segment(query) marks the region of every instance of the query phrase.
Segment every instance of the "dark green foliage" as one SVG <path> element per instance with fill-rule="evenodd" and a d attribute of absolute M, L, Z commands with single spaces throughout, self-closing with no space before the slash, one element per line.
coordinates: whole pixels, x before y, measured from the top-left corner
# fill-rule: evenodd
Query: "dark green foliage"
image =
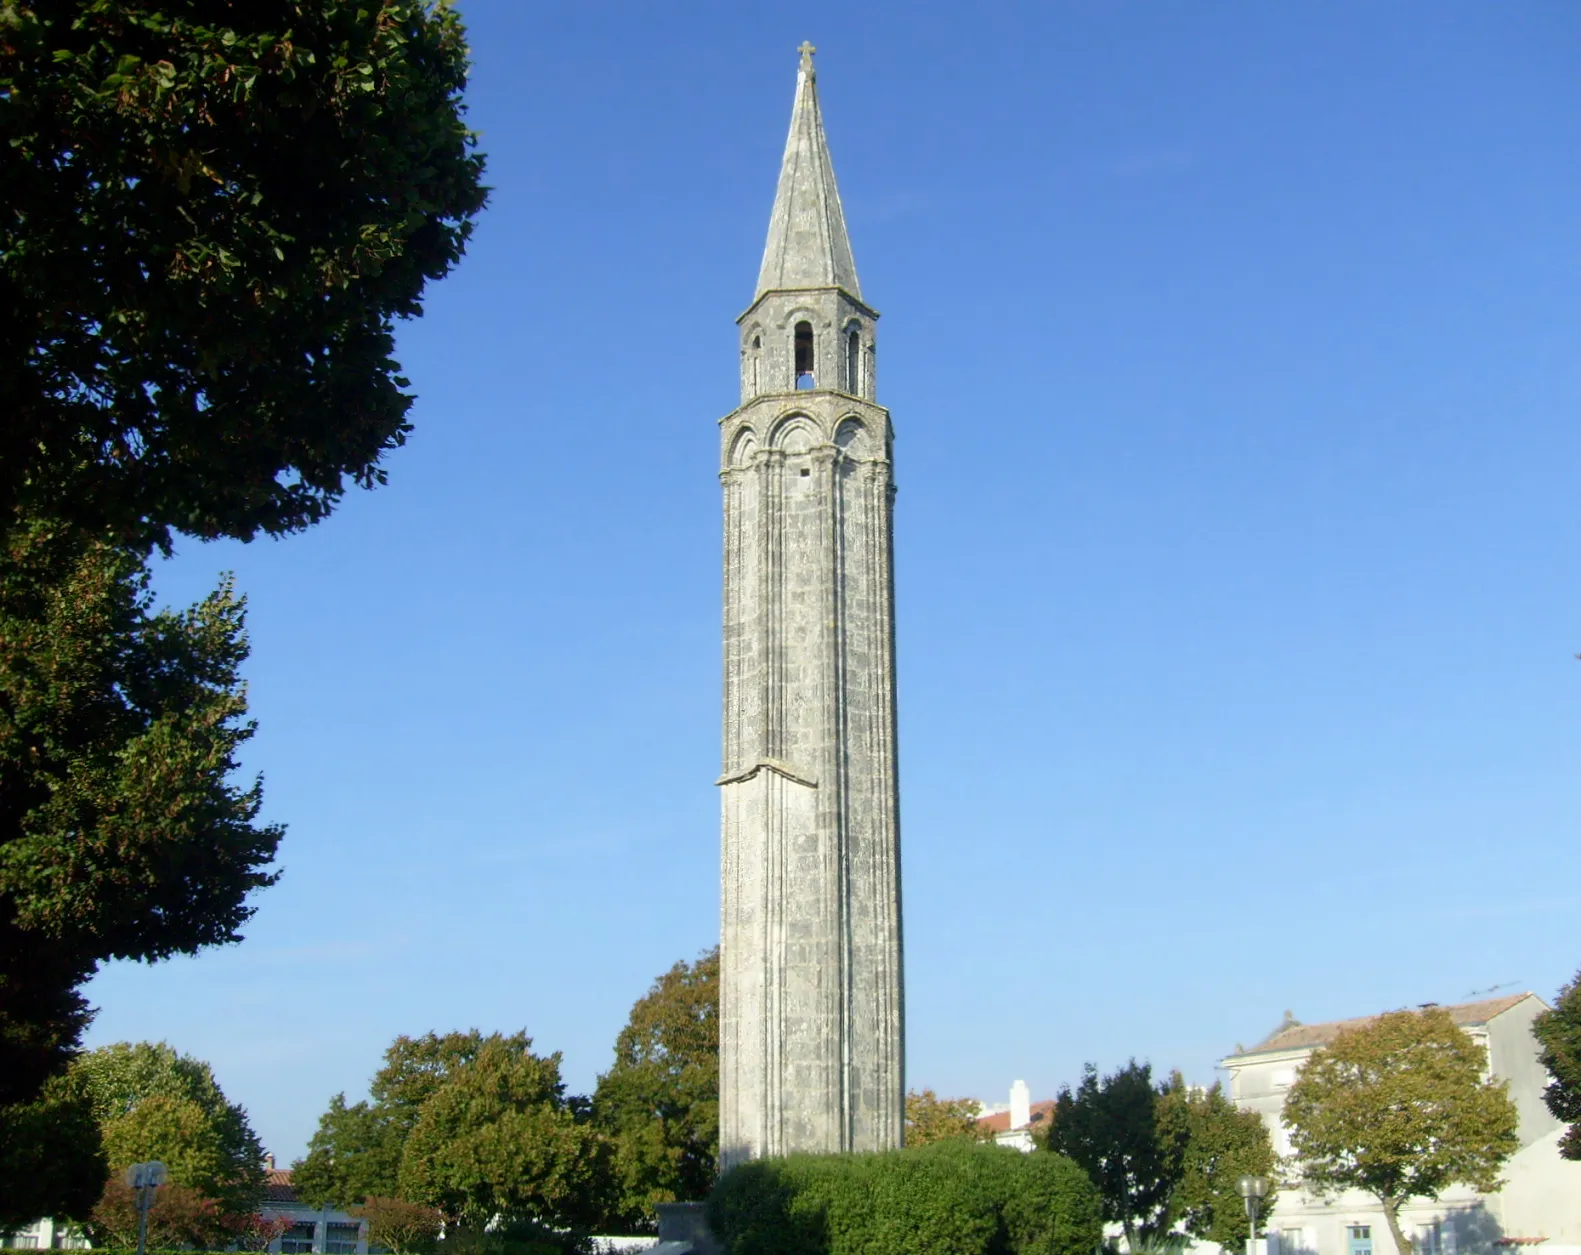
<path fill-rule="evenodd" d="M 1241 1175 L 1275 1176 L 1278 1162 L 1264 1122 L 1257 1113 L 1238 1109 L 1217 1083 L 1205 1091 L 1188 1088 L 1177 1071 L 1157 1101 L 1158 1136 L 1170 1162 L 1179 1164 L 1179 1179 L 1168 1208 L 1173 1223 L 1198 1239 L 1217 1243 L 1227 1251 L 1241 1251 L 1248 1236 L 1249 1222 L 1237 1185 Z M 1263 1215 L 1269 1214 L 1277 1199 L 1277 1193 L 1270 1193 L 1263 1202 Z"/>
<path fill-rule="evenodd" d="M 1561 991 L 1553 1009 L 1538 1015 L 1532 1029 L 1542 1047 L 1541 1061 L 1552 1077 L 1544 1092 L 1544 1099 L 1552 1115 L 1570 1125 L 1560 1141 L 1560 1153 L 1566 1159 L 1581 1160 L 1581 973 Z"/>
<path fill-rule="evenodd" d="M 294 1165 L 293 1184 L 299 1198 L 312 1206 L 346 1208 L 362 1200 L 395 1196 L 398 1188 L 399 1158 L 403 1140 L 387 1119 L 365 1101 L 347 1105 L 344 1094 L 335 1094 L 309 1143 L 307 1156 Z"/>
<path fill-rule="evenodd" d="M 697 1201 L 705 1198 L 715 1179 L 718 1150 L 719 964 L 717 947 L 691 963 L 677 963 L 634 1005 L 629 1020 L 616 1041 L 614 1065 L 600 1078 L 593 1099 L 594 1124 L 614 1143 L 615 1200 L 601 1227 L 608 1232 L 652 1231 L 655 1227 L 654 1204 L 678 1200 Z"/>
<path fill-rule="evenodd" d="M 581 1231 L 608 1208 L 608 1145 L 592 1126 L 587 1100 L 565 1094 L 557 1054 L 538 1057 L 525 1033 L 485 1035 L 475 1031 L 395 1040 L 370 1088 L 370 1101 L 348 1106 L 342 1095 L 333 1100 L 293 1177 L 300 1196 L 314 1206 L 345 1206 L 374 1195 L 435 1207 L 446 1216 L 448 1232 L 482 1235 L 485 1225 L 497 1221 Z"/>
<path fill-rule="evenodd" d="M 401 1198 L 399 1179 L 402 1153 L 424 1103 L 461 1067 L 476 1057 L 485 1039 L 476 1029 L 465 1033 L 429 1034 L 416 1038 L 399 1036 L 385 1052 L 384 1063 L 370 1084 L 370 1100 L 347 1106 L 344 1095 L 335 1095 L 310 1143 L 307 1157 L 293 1164 L 293 1182 L 300 1197 L 311 1205 L 345 1207 L 372 1196 Z"/>
<path fill-rule="evenodd" d="M 101 1194 L 108 1170 L 91 1101 L 82 1084 L 75 1077 L 57 1076 L 48 1081 L 34 1102 L 0 1108 L 0 1224 L 0 1229 L 29 1224 L 47 1214 L 61 1220 L 85 1221 Z"/>
<path fill-rule="evenodd" d="M 264 1185 L 263 1150 L 243 1108 L 227 1099 L 206 1062 L 177 1052 L 166 1043 L 116 1043 L 83 1054 L 71 1067 L 71 1074 L 88 1096 L 100 1127 L 111 1173 L 118 1173 L 130 1164 L 156 1159 L 168 1164 L 172 1182 L 194 1189 L 228 1213 L 248 1213 L 258 1206 Z"/>
<path fill-rule="evenodd" d="M 459 99 L 466 73 L 465 35 L 455 9 L 418 0 L 216 3 L 211 0 L 6 0 L 0 17 L 0 524 L 24 517 L 57 520 L 140 551 L 179 532 L 206 537 L 288 533 L 325 517 L 351 483 L 382 483 L 381 454 L 405 441 L 410 397 L 393 356 L 393 319 L 418 315 L 423 287 L 455 265 L 486 195 Z"/>
<path fill-rule="evenodd" d="M 708 1222 L 730 1255 L 884 1255 L 902 1250 L 910 1255 L 1089 1255 L 1101 1239 L 1100 1200 L 1080 1168 L 1061 1155 L 1031 1154 L 959 1139 L 891 1153 L 841 1156 L 804 1156 L 749 1162 L 731 1171 L 718 1183 L 708 1202 Z"/>
<path fill-rule="evenodd" d="M 38 525 L 0 534 L 0 1102 L 26 1102 L 69 1057 L 88 1012 L 74 988 L 107 958 L 158 959 L 238 939 L 250 893 L 275 879 L 263 869 L 273 857 L 282 830 L 256 823 L 261 789 L 231 784 L 239 748 L 252 735 L 239 668 L 249 652 L 243 628 L 244 605 L 228 583 L 185 613 L 152 609 L 144 563 L 126 552 Z"/>
<path fill-rule="evenodd" d="M 1129 1246 L 1163 1237 L 1170 1229 L 1170 1202 L 1181 1176 L 1178 1151 L 1160 1140 L 1157 1125 L 1157 1105 L 1161 1090 L 1152 1082 L 1150 1065 L 1132 1062 L 1100 1081 L 1095 1067 L 1089 1063 L 1075 1092 L 1065 1086 L 1058 1095 L 1047 1149 L 1069 1156 L 1087 1173 L 1102 1195 L 1105 1220 L 1122 1224 Z"/>
<path fill-rule="evenodd" d="M 590 1125 L 586 1101 L 567 1097 L 560 1075 L 560 1054 L 535 1055 L 530 1037 L 521 1032 L 508 1036 L 494 1034 L 482 1040 L 474 1057 L 459 1065 L 423 1103 L 402 1152 L 399 1180 L 402 1197 L 434 1207 L 463 1226 L 480 1231 L 500 1220 L 520 1220 L 555 1228 L 586 1226 L 602 1213 L 607 1172 L 607 1144 Z"/>

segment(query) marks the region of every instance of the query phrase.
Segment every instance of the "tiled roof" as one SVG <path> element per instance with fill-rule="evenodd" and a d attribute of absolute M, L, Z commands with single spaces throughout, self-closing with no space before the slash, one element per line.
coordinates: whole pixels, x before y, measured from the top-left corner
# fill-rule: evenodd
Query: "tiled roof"
<path fill-rule="evenodd" d="M 1002 1111 L 977 1118 L 978 1129 L 991 1133 L 1010 1132 L 1010 1111 Z M 1028 1127 L 1052 1121 L 1055 1105 L 1055 1100 L 1043 1100 L 1030 1105 L 1031 1118 Z"/>
<path fill-rule="evenodd" d="M 288 1169 L 267 1169 L 265 1176 L 264 1201 L 271 1203 L 293 1203 L 298 1201 L 292 1182 L 292 1172 Z"/>
<path fill-rule="evenodd" d="M 1374 1021 L 1378 1016 L 1367 1016 L 1347 1020 L 1308 1025 L 1298 1025 L 1278 1030 L 1250 1050 L 1237 1053 L 1250 1054 L 1316 1047 L 1331 1043 L 1342 1031 L 1361 1027 Z M 1532 995 L 1527 992 L 1503 997 L 1444 1007 L 1456 1024 L 1464 1027 L 1484 1024 Z"/>

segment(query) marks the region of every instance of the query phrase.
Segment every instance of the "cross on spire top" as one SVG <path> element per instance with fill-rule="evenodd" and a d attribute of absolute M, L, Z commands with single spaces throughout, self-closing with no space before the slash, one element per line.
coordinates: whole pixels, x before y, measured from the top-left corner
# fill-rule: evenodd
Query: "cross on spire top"
<path fill-rule="evenodd" d="M 800 68 L 803 73 L 813 74 L 813 63 L 812 58 L 816 51 L 815 46 L 804 40 L 799 46 L 797 50 L 800 54 Z"/>

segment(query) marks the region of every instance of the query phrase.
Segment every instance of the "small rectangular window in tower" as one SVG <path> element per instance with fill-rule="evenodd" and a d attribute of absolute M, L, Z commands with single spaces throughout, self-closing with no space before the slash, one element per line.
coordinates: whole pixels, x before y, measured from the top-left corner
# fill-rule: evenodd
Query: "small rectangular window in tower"
<path fill-rule="evenodd" d="M 861 395 L 860 363 L 861 351 L 859 330 L 853 328 L 847 332 L 846 353 L 846 390 L 854 395 Z"/>
<path fill-rule="evenodd" d="M 798 390 L 810 389 L 816 386 L 814 376 L 814 347 L 813 330 L 810 322 L 802 321 L 795 324 L 794 333 L 795 384 Z"/>

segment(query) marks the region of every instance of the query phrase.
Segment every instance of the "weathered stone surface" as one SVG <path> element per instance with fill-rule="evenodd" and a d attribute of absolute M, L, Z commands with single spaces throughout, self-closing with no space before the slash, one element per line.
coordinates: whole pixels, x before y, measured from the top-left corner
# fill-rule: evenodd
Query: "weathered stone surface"
<path fill-rule="evenodd" d="M 741 319 L 742 405 L 720 422 L 725 531 L 724 699 L 722 815 L 721 1160 L 726 1167 L 745 1158 L 793 1152 L 886 1149 L 900 1144 L 903 1120 L 903 1008 L 894 680 L 891 429 L 888 413 L 875 403 L 874 311 L 862 302 L 817 105 L 810 55 L 805 52 L 757 298 Z"/>

